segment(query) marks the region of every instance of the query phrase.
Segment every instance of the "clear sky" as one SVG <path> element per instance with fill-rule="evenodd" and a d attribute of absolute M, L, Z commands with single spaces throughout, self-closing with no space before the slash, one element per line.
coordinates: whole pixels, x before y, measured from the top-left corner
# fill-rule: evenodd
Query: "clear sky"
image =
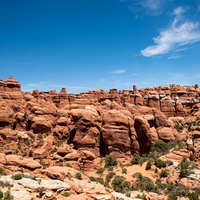
<path fill-rule="evenodd" d="M 109 91 L 112 88 L 117 88 L 118 90 L 131 89 L 133 84 L 140 88 L 170 84 L 191 85 L 200 83 L 200 0 L 31 0 L 0 0 L 0 78 L 5 80 L 12 76 L 21 83 L 22 91 L 38 89 L 40 91 L 55 90 L 60 93 L 61 88 L 65 87 L 69 93 L 77 93 L 92 90 L 97 88 Z"/>

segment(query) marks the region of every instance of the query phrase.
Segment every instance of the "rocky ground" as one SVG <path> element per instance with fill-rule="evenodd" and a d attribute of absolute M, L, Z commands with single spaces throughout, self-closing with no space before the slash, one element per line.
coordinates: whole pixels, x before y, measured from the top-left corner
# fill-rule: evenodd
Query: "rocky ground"
<path fill-rule="evenodd" d="M 55 91 L 41 92 L 34 90 L 32 94 L 30 92 L 22 93 L 20 87 L 20 83 L 10 76 L 7 81 L 0 80 L 0 187 L 0 198 L 9 199 L 55 199 L 141 199 L 197 199 L 200 192 L 200 172 L 198 168 L 200 164 L 200 102 L 200 90 L 197 85 L 182 87 L 178 85 L 163 86 L 138 90 L 133 85 L 133 91 L 125 90 L 117 92 L 114 88 L 108 92 L 103 90 L 95 90 L 79 94 L 68 94 L 64 87 L 59 94 Z"/>

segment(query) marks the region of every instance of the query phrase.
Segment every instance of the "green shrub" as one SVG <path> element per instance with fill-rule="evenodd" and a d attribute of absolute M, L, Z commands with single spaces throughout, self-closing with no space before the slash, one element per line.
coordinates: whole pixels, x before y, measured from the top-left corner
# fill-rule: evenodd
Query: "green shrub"
<path fill-rule="evenodd" d="M 30 141 L 27 141 L 26 144 L 28 147 L 30 145 Z"/>
<path fill-rule="evenodd" d="M 38 136 L 39 139 L 42 139 L 43 137 L 41 133 L 39 133 Z"/>
<path fill-rule="evenodd" d="M 99 183 L 103 185 L 104 183 L 104 182 L 103 178 L 100 178 L 98 176 L 95 180 L 95 182 Z"/>
<path fill-rule="evenodd" d="M 168 196 L 168 200 L 177 200 L 178 198 L 176 194 L 174 193 L 172 193 Z"/>
<path fill-rule="evenodd" d="M 105 158 L 105 168 L 108 168 L 112 166 L 116 166 L 118 163 L 116 158 L 115 158 L 111 155 L 107 155 Z"/>
<path fill-rule="evenodd" d="M 104 180 L 101 178 L 96 178 L 91 176 L 90 178 L 89 176 L 90 180 L 91 181 L 96 182 L 102 184 L 103 185 L 104 184 Z"/>
<path fill-rule="evenodd" d="M 15 174 L 14 176 L 13 174 L 11 178 L 15 180 L 19 180 L 22 179 L 22 174 Z"/>
<path fill-rule="evenodd" d="M 178 122 L 175 126 L 175 129 L 180 133 L 181 133 L 184 127 L 179 125 L 179 124 Z"/>
<path fill-rule="evenodd" d="M 157 167 L 160 169 L 160 168 L 165 167 L 166 167 L 166 163 L 160 159 L 156 159 L 154 162 L 154 163 L 156 166 Z"/>
<path fill-rule="evenodd" d="M 146 165 L 146 170 L 150 170 L 151 168 L 151 162 L 148 161 Z"/>
<path fill-rule="evenodd" d="M 190 193 L 188 197 L 189 199 L 190 200 L 199 200 L 199 197 L 197 193 L 191 192 L 193 193 Z"/>
<path fill-rule="evenodd" d="M 156 173 L 158 173 L 158 169 L 156 167 L 155 172 Z"/>
<path fill-rule="evenodd" d="M 109 172 L 107 176 L 106 175 L 106 179 L 109 183 L 112 177 L 113 178 L 116 174 L 113 172 Z"/>
<path fill-rule="evenodd" d="M 155 141 L 152 147 L 152 152 L 157 151 L 155 152 L 163 153 L 167 153 L 169 149 L 169 145 L 163 141 L 161 140 L 155 140 Z"/>
<path fill-rule="evenodd" d="M 33 151 L 31 149 L 28 154 L 29 157 L 32 157 L 33 155 Z"/>
<path fill-rule="evenodd" d="M 176 186 L 172 183 L 167 186 L 167 191 L 170 192 L 174 191 L 176 188 Z"/>
<path fill-rule="evenodd" d="M 156 187 L 159 191 L 162 190 L 164 191 L 167 187 L 167 185 L 166 184 L 162 184 L 161 179 L 158 178 L 158 180 L 157 178 L 155 184 L 156 182 Z"/>
<path fill-rule="evenodd" d="M 0 189 L 0 199 L 3 198 L 3 193 Z"/>
<path fill-rule="evenodd" d="M 127 170 L 128 169 L 124 168 L 122 169 L 122 173 L 127 174 Z"/>
<path fill-rule="evenodd" d="M 0 176 L 3 175 L 8 175 L 2 170 L 4 169 L 0 168 Z"/>
<path fill-rule="evenodd" d="M 194 157 L 191 153 L 189 157 L 190 161 L 194 161 Z"/>
<path fill-rule="evenodd" d="M 138 194 L 138 195 L 135 196 L 135 198 L 140 199 L 145 199 L 143 197 Z"/>
<path fill-rule="evenodd" d="M 139 162 L 139 161 L 141 158 L 139 154 L 134 154 L 134 158 L 131 159 L 131 163 L 132 165 L 140 163 Z"/>
<path fill-rule="evenodd" d="M 187 157 L 185 156 L 183 156 L 183 158 L 180 164 L 180 178 L 187 177 L 189 173 L 189 162 L 187 161 Z"/>
<path fill-rule="evenodd" d="M 16 142 L 17 142 L 17 138 L 14 138 L 13 141 Z"/>
<path fill-rule="evenodd" d="M 66 165 L 67 167 L 71 167 L 72 169 L 72 167 L 68 162 Z"/>
<path fill-rule="evenodd" d="M 61 139 L 55 146 L 59 147 L 59 146 L 63 144 L 63 141 Z"/>
<path fill-rule="evenodd" d="M 11 200 L 15 198 L 11 195 L 11 194 L 9 190 L 7 190 L 4 194 L 4 200 Z"/>
<path fill-rule="evenodd" d="M 47 189 L 43 187 L 39 187 L 38 186 L 37 191 L 39 194 L 40 199 L 42 197 L 44 192 L 44 191 Z"/>
<path fill-rule="evenodd" d="M 69 197 L 70 195 L 70 193 L 68 192 L 64 192 L 63 195 L 65 197 Z"/>
<path fill-rule="evenodd" d="M 0 181 L 0 187 L 4 188 L 5 187 L 9 187 L 9 188 L 14 186 L 8 182 L 6 182 Z"/>
<path fill-rule="evenodd" d="M 125 195 L 128 197 L 131 197 L 131 193 L 129 192 L 128 191 Z"/>
<path fill-rule="evenodd" d="M 119 176 L 116 176 L 112 182 L 112 185 L 115 191 L 118 192 L 122 193 L 122 192 L 124 189 L 124 184 L 123 186 L 124 180 L 124 178 Z"/>
<path fill-rule="evenodd" d="M 132 177 L 135 178 L 140 178 L 138 179 L 143 180 L 143 178 L 142 174 L 137 172 L 138 173 L 133 174 Z"/>
<path fill-rule="evenodd" d="M 75 175 L 76 178 L 80 180 L 82 180 L 82 177 L 80 172 L 77 172 Z"/>
<path fill-rule="evenodd" d="M 191 132 L 192 130 L 191 126 L 188 126 L 188 132 Z"/>
<path fill-rule="evenodd" d="M 174 162 L 170 160 L 170 161 L 167 162 L 168 166 L 170 166 L 174 164 Z"/>
<path fill-rule="evenodd" d="M 23 157 L 26 157 L 27 156 L 27 152 L 24 152 L 23 155 Z"/>
<path fill-rule="evenodd" d="M 102 174 L 104 172 L 105 168 L 101 168 L 97 169 L 97 173 L 96 171 L 97 174 Z"/>
<path fill-rule="evenodd" d="M 142 191 L 144 190 L 150 192 L 158 192 L 156 187 L 155 187 L 153 182 L 150 178 L 146 177 L 144 177 L 139 173 L 137 173 L 134 175 L 138 174 L 139 176 L 137 180 L 135 182 L 137 188 Z"/>
<path fill-rule="evenodd" d="M 109 171 L 113 171 L 113 167 L 109 167 L 108 170 Z"/>
<path fill-rule="evenodd" d="M 160 174 L 161 179 L 163 177 L 164 178 L 168 176 L 168 174 L 166 170 L 162 170 Z"/>
<path fill-rule="evenodd" d="M 56 152 L 57 150 L 55 148 L 52 150 L 51 151 L 49 154 L 50 155 Z"/>
<path fill-rule="evenodd" d="M 41 161 L 40 163 L 43 167 L 43 169 L 46 169 L 47 165 L 46 167 L 46 163 Z"/>

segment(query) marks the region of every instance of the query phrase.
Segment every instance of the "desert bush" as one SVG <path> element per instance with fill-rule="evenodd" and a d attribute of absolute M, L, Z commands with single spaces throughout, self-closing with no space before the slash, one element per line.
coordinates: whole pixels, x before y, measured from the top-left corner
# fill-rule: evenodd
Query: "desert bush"
<path fill-rule="evenodd" d="M 3 193 L 0 189 L 0 199 L 3 198 Z"/>
<path fill-rule="evenodd" d="M 37 191 L 39 194 L 40 199 L 43 195 L 44 193 L 45 190 L 46 192 L 46 188 L 42 187 L 38 187 L 37 190 Z"/>
<path fill-rule="evenodd" d="M 107 155 L 105 158 L 105 168 L 108 168 L 112 166 L 116 166 L 118 163 L 116 158 L 115 158 L 111 155 Z"/>
<path fill-rule="evenodd" d="M 132 177 L 135 178 L 139 178 L 141 181 L 143 178 L 142 174 L 137 172 L 138 173 L 133 174 Z"/>
<path fill-rule="evenodd" d="M 113 178 L 116 174 L 113 172 L 109 172 L 107 176 L 106 175 L 106 179 L 109 183 L 112 177 Z"/>
<path fill-rule="evenodd" d="M 66 165 L 67 167 L 71 167 L 72 169 L 72 167 L 68 162 Z"/>
<path fill-rule="evenodd" d="M 70 195 L 70 193 L 68 192 L 64 192 L 63 195 L 65 197 L 69 197 Z"/>
<path fill-rule="evenodd" d="M 187 177 L 189 172 L 189 162 L 187 161 L 187 157 L 185 156 L 183 156 L 183 158 L 180 164 L 180 178 Z"/>
<path fill-rule="evenodd" d="M 4 194 L 4 200 L 13 200 L 14 198 L 11 194 L 9 190 L 7 190 Z"/>
<path fill-rule="evenodd" d="M 179 125 L 179 123 L 175 124 L 175 129 L 180 133 L 181 133 L 184 127 Z"/>
<path fill-rule="evenodd" d="M 125 181 L 124 182 L 125 178 L 121 176 L 116 176 L 112 182 L 112 185 L 115 191 L 118 192 L 122 193 L 123 191 L 123 193 L 126 192 L 131 189 L 131 185 L 129 181 Z"/>
<path fill-rule="evenodd" d="M 168 176 L 168 174 L 166 170 L 162 170 L 160 174 L 160 177 L 163 178 L 164 178 Z"/>
<path fill-rule="evenodd" d="M 26 157 L 27 156 L 27 152 L 24 152 L 23 155 L 23 157 Z"/>
<path fill-rule="evenodd" d="M 189 200 L 199 200 L 199 197 L 197 193 L 193 192 L 188 195 Z"/>
<path fill-rule="evenodd" d="M 160 169 L 160 168 L 165 167 L 166 167 L 166 163 L 160 159 L 156 159 L 154 162 L 154 163 L 156 166 L 157 167 Z"/>
<path fill-rule="evenodd" d="M 96 173 L 98 174 L 102 174 L 104 172 L 105 168 L 100 168 L 98 169 L 97 169 Z"/>
<path fill-rule="evenodd" d="M 103 185 L 104 183 L 104 182 L 103 178 L 101 178 L 97 177 L 96 179 L 95 177 L 95 182 L 99 183 Z"/>
<path fill-rule="evenodd" d="M 82 180 L 82 177 L 80 172 L 77 172 L 75 175 L 76 178 L 80 180 Z"/>
<path fill-rule="evenodd" d="M 134 158 L 131 159 L 131 164 L 134 165 L 135 164 L 139 164 L 139 161 L 141 158 L 139 154 L 134 154 Z"/>
<path fill-rule="evenodd" d="M 148 161 L 146 165 L 146 170 L 150 170 L 151 168 L 151 162 Z"/>
<path fill-rule="evenodd" d="M 169 145 L 163 141 L 161 140 L 155 140 L 155 141 L 152 147 L 152 152 L 154 152 L 155 151 L 164 154 L 162 153 L 167 153 L 169 149 Z"/>
<path fill-rule="evenodd" d="M 168 196 L 168 200 L 177 200 L 178 198 L 176 194 L 174 193 L 172 193 Z"/>
<path fill-rule="evenodd" d="M 189 157 L 190 161 L 194 161 L 194 157 L 191 153 Z"/>
<path fill-rule="evenodd" d="M 49 154 L 50 155 L 56 152 L 57 150 L 55 148 L 52 150 L 51 151 Z"/>
<path fill-rule="evenodd" d="M 38 136 L 39 139 L 42 139 L 43 137 L 41 133 L 39 133 Z"/>
<path fill-rule="evenodd" d="M 91 176 L 90 178 L 89 176 L 90 180 L 91 181 L 96 182 L 102 184 L 103 186 L 104 182 L 103 178 L 96 178 Z"/>
<path fill-rule="evenodd" d="M 0 176 L 4 175 L 8 175 L 2 170 L 4 169 L 0 168 Z"/>
<path fill-rule="evenodd" d="M 127 174 L 127 169 L 126 168 L 122 168 L 122 173 Z"/>
<path fill-rule="evenodd" d="M 144 197 L 143 197 L 138 194 L 138 195 L 135 196 L 136 199 L 144 199 Z"/>
<path fill-rule="evenodd" d="M 31 149 L 28 154 L 29 157 L 32 157 L 33 155 L 33 151 Z"/>
<path fill-rule="evenodd" d="M 59 147 L 60 146 L 64 143 L 63 142 L 61 139 L 55 146 Z"/>
<path fill-rule="evenodd" d="M 113 167 L 109 167 L 108 170 L 109 171 L 113 171 Z"/>
<path fill-rule="evenodd" d="M 41 161 L 40 162 L 40 163 L 43 167 L 43 169 L 47 169 L 45 168 L 47 167 L 45 162 Z"/>
<path fill-rule="evenodd" d="M 120 176 L 116 176 L 112 182 L 112 185 L 115 191 L 118 192 L 122 193 L 122 192 L 124 188 L 123 184 L 124 180 L 125 179 L 118 177 Z"/>
<path fill-rule="evenodd" d="M 158 180 L 157 178 L 155 184 L 156 182 L 156 188 L 159 190 L 165 190 L 166 187 L 167 189 L 167 185 L 166 184 L 162 184 L 161 179 L 158 178 Z"/>
<path fill-rule="evenodd" d="M 166 165 L 167 163 L 169 167 L 170 166 L 174 164 L 174 162 L 170 160 L 171 161 L 167 161 Z"/>
<path fill-rule="evenodd" d="M 18 180 L 22 179 L 22 174 L 14 174 L 16 175 L 12 175 L 11 178 L 14 180 Z"/>
<path fill-rule="evenodd" d="M 147 177 L 144 177 L 139 174 L 139 178 L 137 179 L 135 183 L 137 188 L 141 190 L 142 191 L 144 190 L 150 192 L 158 192 L 156 187 L 154 185 L 153 181 Z"/>

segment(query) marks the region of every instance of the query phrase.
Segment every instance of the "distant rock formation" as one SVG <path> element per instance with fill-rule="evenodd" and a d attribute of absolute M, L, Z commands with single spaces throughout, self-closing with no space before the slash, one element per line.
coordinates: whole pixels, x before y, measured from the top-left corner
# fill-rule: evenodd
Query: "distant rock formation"
<path fill-rule="evenodd" d="M 180 134 L 174 129 L 175 123 L 168 117 L 174 117 L 191 115 L 200 117 L 200 90 L 197 85 L 193 86 L 186 86 L 182 87 L 178 85 L 162 86 L 150 88 L 139 89 L 134 85 L 133 90 L 125 90 L 117 92 L 117 89 L 112 89 L 108 92 L 104 90 L 95 89 L 95 90 L 78 94 L 68 93 L 64 87 L 58 94 L 55 90 L 50 91 L 40 92 L 36 89 L 31 93 L 27 92 L 23 93 L 20 88 L 20 83 L 10 76 L 5 82 L 0 79 L 0 141 L 8 137 L 14 137 L 13 131 L 24 131 L 30 134 L 43 133 L 53 133 L 54 137 L 53 142 L 66 139 L 69 143 L 73 143 L 75 148 L 81 152 L 90 151 L 93 155 L 97 156 L 110 154 L 116 157 L 121 157 L 133 154 L 134 152 L 142 154 L 150 151 L 153 141 L 157 139 L 161 139 L 167 142 L 180 138 Z M 9 130 L 5 133 L 4 129 Z M 70 156 L 76 156 L 75 154 Z"/>

